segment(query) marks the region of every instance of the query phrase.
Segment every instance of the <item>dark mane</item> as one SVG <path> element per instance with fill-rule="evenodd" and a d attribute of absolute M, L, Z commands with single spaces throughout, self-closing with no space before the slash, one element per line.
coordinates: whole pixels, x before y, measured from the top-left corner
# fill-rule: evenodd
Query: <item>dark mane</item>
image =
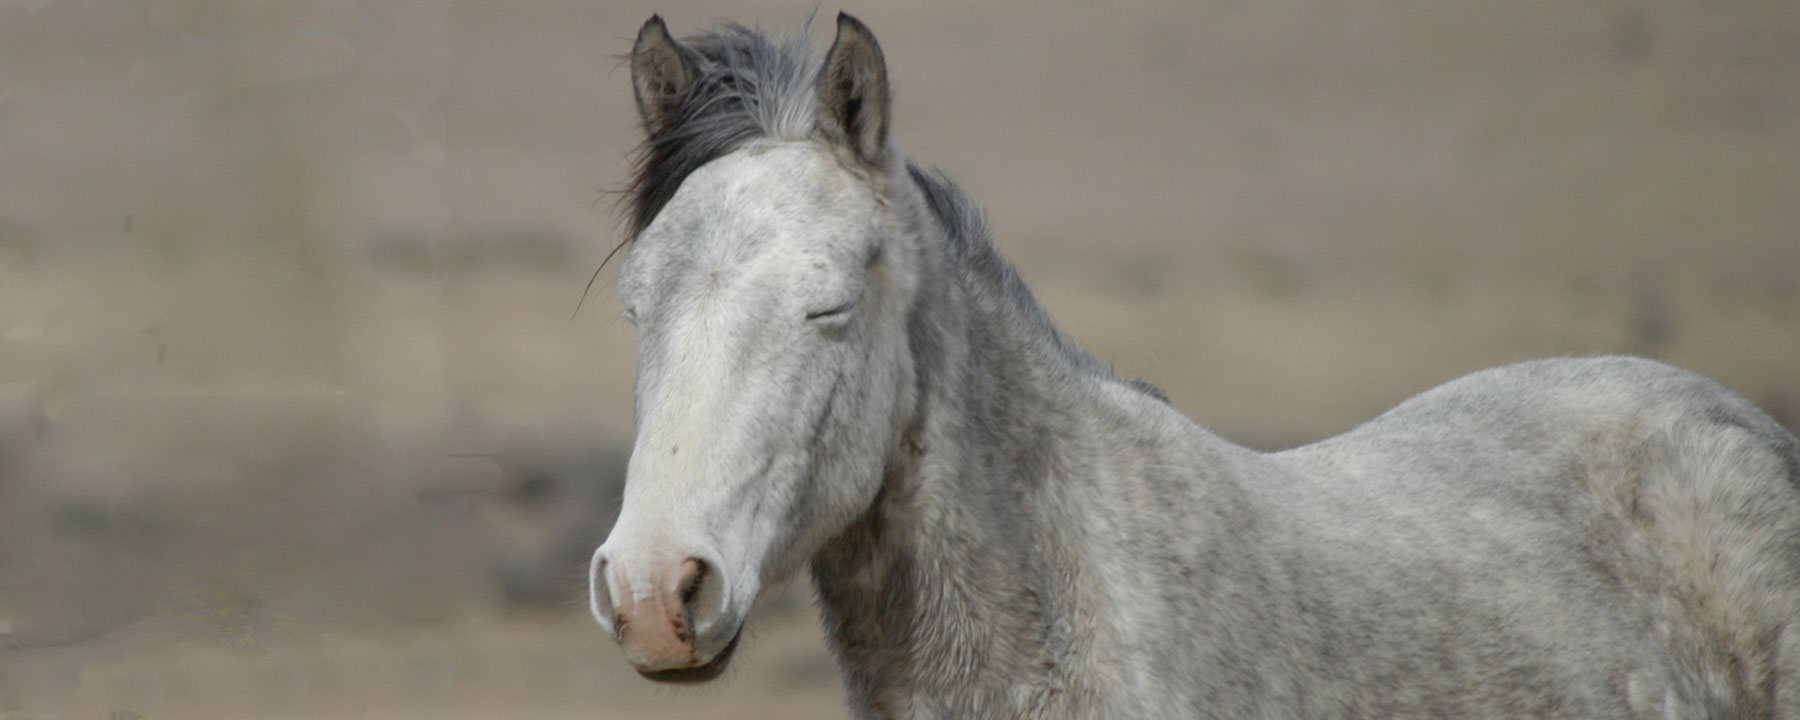
<path fill-rule="evenodd" d="M 955 183 L 935 168 L 928 169 L 908 159 L 908 175 L 919 189 L 928 210 L 943 228 L 946 243 L 956 266 L 970 279 L 974 291 L 998 293 L 1008 300 L 1008 305 L 1016 309 L 1017 317 L 1033 330 L 1036 337 L 1042 338 L 1051 350 L 1082 371 L 1121 382 L 1167 404 L 1169 398 L 1161 389 L 1142 379 L 1128 379 L 1118 376 L 1111 366 L 1068 338 L 1056 327 L 1013 266 L 1003 258 L 993 244 L 983 213 Z"/>
<path fill-rule="evenodd" d="M 810 16 L 797 33 L 772 36 L 737 24 L 723 24 L 717 30 L 683 39 L 683 44 L 701 60 L 700 76 L 666 109 L 665 120 L 656 127 L 645 126 L 647 139 L 639 146 L 624 199 L 629 211 L 629 238 L 638 235 L 669 200 L 686 177 L 704 165 L 735 150 L 750 140 L 763 137 L 799 139 L 812 133 L 816 100 L 814 83 L 818 70 L 808 38 Z"/>

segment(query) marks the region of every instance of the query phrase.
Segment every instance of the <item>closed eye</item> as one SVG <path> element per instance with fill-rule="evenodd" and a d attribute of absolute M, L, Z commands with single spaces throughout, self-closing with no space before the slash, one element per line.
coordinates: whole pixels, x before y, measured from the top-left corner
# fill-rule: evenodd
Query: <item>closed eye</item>
<path fill-rule="evenodd" d="M 809 322 L 827 323 L 840 321 L 848 318 L 855 305 L 854 301 L 831 308 L 807 313 L 805 319 Z"/>

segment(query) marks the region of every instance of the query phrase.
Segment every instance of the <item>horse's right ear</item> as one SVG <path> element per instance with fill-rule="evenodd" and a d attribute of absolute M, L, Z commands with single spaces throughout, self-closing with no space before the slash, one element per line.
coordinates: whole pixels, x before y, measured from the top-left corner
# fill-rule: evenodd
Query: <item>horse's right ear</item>
<path fill-rule="evenodd" d="M 653 15 L 640 29 L 631 56 L 631 73 L 636 103 L 647 132 L 655 134 L 678 99 L 699 76 L 699 62 L 694 52 L 677 42 L 671 35 L 659 15 Z"/>

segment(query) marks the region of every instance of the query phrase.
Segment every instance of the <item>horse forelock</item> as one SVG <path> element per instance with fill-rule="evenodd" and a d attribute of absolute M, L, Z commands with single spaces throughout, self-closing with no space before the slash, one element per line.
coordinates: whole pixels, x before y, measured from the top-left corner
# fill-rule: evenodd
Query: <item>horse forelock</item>
<path fill-rule="evenodd" d="M 815 86 L 822 66 L 809 41 L 810 14 L 797 32 L 770 33 L 733 23 L 722 24 L 713 31 L 685 38 L 682 43 L 700 59 L 699 75 L 661 115 L 663 119 L 646 129 L 646 138 L 636 152 L 632 175 L 623 199 L 628 209 L 628 231 L 624 244 L 637 237 L 654 219 L 692 172 L 758 139 L 801 140 L 815 135 L 819 102 Z M 919 189 L 924 205 L 943 227 L 946 242 L 959 265 L 977 268 L 994 291 L 1008 296 L 1025 311 L 1025 317 L 1058 353 L 1088 372 L 1114 378 L 1111 367 L 1073 343 L 1056 330 L 1016 273 L 994 250 L 983 214 L 956 184 L 936 171 L 902 159 L 906 177 Z M 1160 390 L 1140 381 L 1131 385 L 1166 400 Z"/>
<path fill-rule="evenodd" d="M 646 126 L 646 138 L 636 151 L 632 175 L 622 199 L 628 209 L 629 241 L 643 231 L 692 172 L 758 138 L 803 139 L 813 132 L 817 101 L 814 87 L 820 64 L 813 54 L 809 39 L 810 15 L 797 32 L 772 34 L 733 23 L 723 24 L 713 31 L 683 39 L 683 44 L 701 59 L 700 76 L 685 89 L 655 126 Z"/>

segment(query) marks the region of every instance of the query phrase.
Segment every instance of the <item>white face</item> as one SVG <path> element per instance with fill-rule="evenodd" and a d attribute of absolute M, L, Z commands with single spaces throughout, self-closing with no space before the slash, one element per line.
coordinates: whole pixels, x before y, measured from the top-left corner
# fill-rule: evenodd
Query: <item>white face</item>
<path fill-rule="evenodd" d="M 817 143 L 764 141 L 741 149 L 694 172 L 633 244 L 620 271 L 620 296 L 638 331 L 637 430 L 620 519 L 593 559 L 593 611 L 600 624 L 619 637 L 629 659 L 647 676 L 722 664 L 760 590 L 790 576 L 828 538 L 842 530 L 870 505 L 881 483 L 883 466 L 903 413 L 910 412 L 912 371 L 905 333 L 905 313 L 915 285 L 891 214 L 872 187 Z"/>

